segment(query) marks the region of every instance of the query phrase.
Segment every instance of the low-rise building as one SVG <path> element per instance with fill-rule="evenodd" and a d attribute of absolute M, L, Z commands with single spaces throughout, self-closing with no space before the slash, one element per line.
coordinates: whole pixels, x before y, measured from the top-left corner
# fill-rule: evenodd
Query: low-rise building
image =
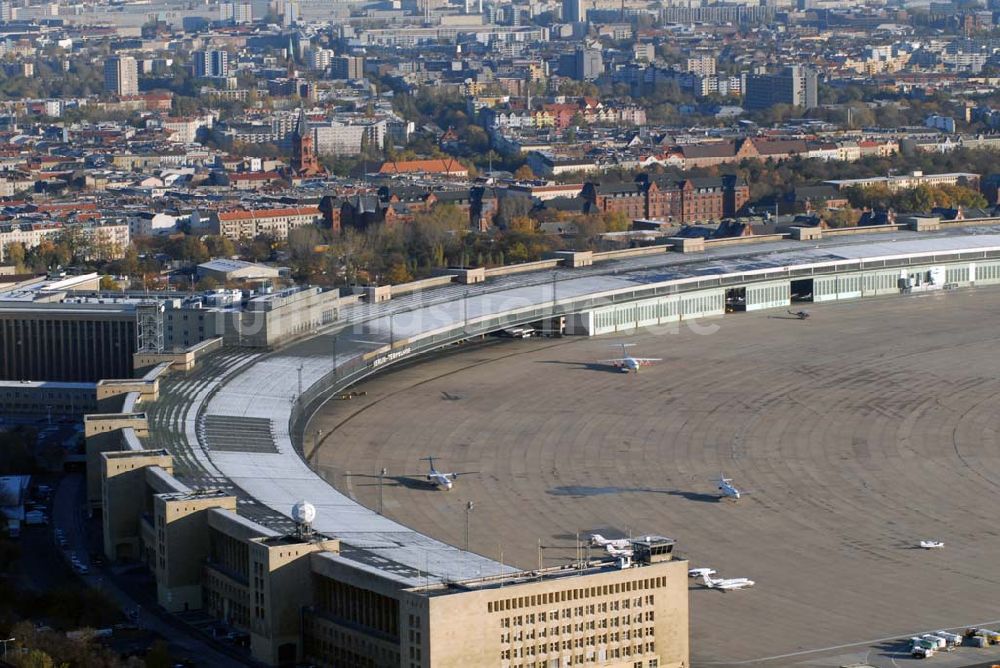
<path fill-rule="evenodd" d="M 877 186 L 884 186 L 891 191 L 910 189 L 923 185 L 955 185 L 967 187 L 978 191 L 980 182 L 980 175 L 972 173 L 953 173 L 925 174 L 921 171 L 914 171 L 909 174 L 871 177 L 852 179 L 830 180 L 822 182 L 840 189 L 854 187 L 867 188 Z"/>
<path fill-rule="evenodd" d="M 240 281 L 269 280 L 278 278 L 281 270 L 267 265 L 238 260 L 220 258 L 199 264 L 197 268 L 197 274 L 199 278 L 210 278 L 221 284 Z"/>
<path fill-rule="evenodd" d="M 468 177 L 468 168 L 455 159 L 449 158 L 437 158 L 420 160 L 390 161 L 383 163 L 378 171 L 382 174 L 388 175 L 399 174 L 421 174 L 463 177 Z"/>

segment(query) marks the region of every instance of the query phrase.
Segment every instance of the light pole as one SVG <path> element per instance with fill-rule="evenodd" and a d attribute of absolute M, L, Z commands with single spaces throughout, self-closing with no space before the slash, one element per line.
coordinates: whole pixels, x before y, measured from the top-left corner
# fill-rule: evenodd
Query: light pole
<path fill-rule="evenodd" d="M 337 351 L 337 334 L 333 334 L 332 339 L 332 348 L 333 370 L 333 376 L 335 380 L 338 376 Z"/>
<path fill-rule="evenodd" d="M 379 491 L 378 512 L 380 515 L 383 514 L 383 482 L 384 478 L 387 474 L 387 469 L 383 466 L 380 471 L 379 478 Z"/>
<path fill-rule="evenodd" d="M 465 532 L 465 550 L 468 552 L 470 548 L 470 519 L 471 513 L 474 508 L 474 504 L 472 501 L 468 501 L 466 505 L 466 511 L 465 516 L 466 521 Z"/>

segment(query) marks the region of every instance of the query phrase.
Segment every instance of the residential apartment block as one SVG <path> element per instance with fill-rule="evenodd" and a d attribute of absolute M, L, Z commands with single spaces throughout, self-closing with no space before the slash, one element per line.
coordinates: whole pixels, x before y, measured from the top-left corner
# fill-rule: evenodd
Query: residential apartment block
<path fill-rule="evenodd" d="M 322 219 L 322 214 L 317 207 L 296 207 L 280 209 L 218 211 L 211 214 L 209 223 L 212 233 L 221 235 L 234 240 L 251 239 L 264 235 L 279 240 L 286 239 L 291 230 L 308 225 L 319 223 Z"/>

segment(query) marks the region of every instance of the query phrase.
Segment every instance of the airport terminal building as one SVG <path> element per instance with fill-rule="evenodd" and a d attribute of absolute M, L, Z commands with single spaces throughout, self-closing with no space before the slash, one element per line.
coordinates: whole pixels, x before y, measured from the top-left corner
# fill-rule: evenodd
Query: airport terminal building
<path fill-rule="evenodd" d="M 101 481 L 105 550 L 109 559 L 142 559 L 156 578 L 158 603 L 173 613 L 201 609 L 248 634 L 252 657 L 270 665 L 290 665 L 303 660 L 330 667 L 359 666 L 451 667 L 486 666 L 688 666 L 687 562 L 673 557 L 673 540 L 650 536 L 636 541 L 633 560 L 594 559 L 571 566 L 517 571 L 472 555 L 487 576 L 450 580 L 435 572 L 414 570 L 374 552 L 304 529 L 279 534 L 238 514 L 236 498 L 219 490 L 189 490 L 174 478 L 172 458 L 165 450 L 101 452 Z M 468 556 L 456 551 L 449 558 L 465 561 Z"/>
<path fill-rule="evenodd" d="M 142 378 L 105 381 L 97 386 L 101 413 L 87 417 L 88 500 L 102 512 L 105 553 L 110 560 L 144 562 L 156 578 L 158 603 L 174 613 L 200 609 L 247 635 L 252 657 L 271 666 L 306 661 L 325 666 L 457 666 L 547 667 L 585 665 L 643 668 L 689 666 L 687 562 L 675 555 L 673 540 L 653 536 L 632 542 L 633 557 L 626 560 L 579 558 L 566 565 L 523 571 L 425 536 L 359 504 L 326 483 L 304 461 L 310 415 L 332 395 L 402 359 L 500 329 L 530 323 L 581 336 L 630 331 L 642 326 L 764 309 L 786 309 L 794 303 L 853 299 L 1000 283 L 1000 227 L 963 225 L 947 228 L 914 220 L 910 226 L 824 237 L 829 231 L 803 230 L 797 238 L 771 238 L 755 243 L 718 246 L 678 239 L 669 246 L 608 254 L 571 253 L 532 271 L 460 271 L 421 291 L 370 291 L 365 301 L 339 310 L 333 327 L 276 351 L 218 345 L 204 346 L 182 361 L 170 356 L 136 355 Z M 305 524 L 292 509 L 304 499 L 317 508 L 315 519 Z"/>

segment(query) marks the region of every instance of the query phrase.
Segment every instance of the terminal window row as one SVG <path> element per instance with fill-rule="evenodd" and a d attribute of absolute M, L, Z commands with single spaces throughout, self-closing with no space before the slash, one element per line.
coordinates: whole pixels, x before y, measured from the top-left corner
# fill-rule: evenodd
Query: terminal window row
<path fill-rule="evenodd" d="M 598 644 L 605 645 L 610 641 L 589 637 L 548 643 L 503 649 L 500 653 L 501 657 L 507 659 L 516 658 L 522 658 L 549 653 L 556 653 L 582 649 L 586 647 L 595 648 Z M 646 643 L 638 642 L 639 643 L 618 648 L 602 648 L 599 653 L 613 654 L 619 650 L 626 650 L 626 655 L 630 652 L 637 654 L 643 653 L 643 646 L 647 647 L 647 652 L 652 652 L 655 646 L 653 642 Z M 596 650 L 592 649 L 582 656 L 600 656 Z M 622 641 L 613 638 L 610 643 L 617 643 Z"/>
<path fill-rule="evenodd" d="M 574 616 L 579 617 L 631 609 L 630 608 L 643 608 L 643 598 L 639 597 L 633 600 L 625 599 L 618 601 L 610 601 L 573 608 L 565 608 L 560 612 L 559 610 L 545 611 L 503 618 L 500 625 L 505 628 L 516 627 L 535 624 L 536 620 L 540 623 L 555 622 L 561 618 L 568 619 Z M 645 598 L 645 604 L 651 606 L 655 600 L 654 596 L 648 594 Z M 635 616 L 640 620 L 644 616 L 641 612 Z M 650 611 L 645 614 L 649 619 L 653 613 Z M 628 615 L 622 618 L 628 623 Z"/>
<path fill-rule="evenodd" d="M 556 603 L 602 596 L 606 596 L 655 588 L 666 587 L 666 577 L 660 577 L 582 588 L 578 588 L 536 595 L 524 596 L 487 602 L 487 609 L 489 613 Z"/>
<path fill-rule="evenodd" d="M 373 657 L 376 665 L 399 665 L 400 653 L 386 646 L 378 640 L 367 640 L 364 635 L 350 630 L 340 630 L 324 620 L 306 618 L 306 634 L 307 653 L 310 657 L 325 654 L 327 658 L 338 658 L 341 662 L 333 661 L 332 665 L 370 665 Z M 362 663 L 348 663 L 344 660 L 353 657 L 362 657 Z"/>
<path fill-rule="evenodd" d="M 586 653 L 582 653 L 555 658 L 551 658 L 533 662 L 510 664 L 512 668 L 557 668 L 567 665 L 581 665 L 589 663 L 601 663 L 612 660 L 652 653 L 656 650 L 653 643 L 596 651 L 591 650 Z M 513 658 L 531 658 L 529 657 L 513 657 L 511 650 L 505 650 L 500 653 L 501 662 L 508 663 Z M 647 664 L 651 668 L 656 668 L 659 660 L 653 659 Z M 632 665 L 641 666 L 643 662 L 639 661 Z"/>
<path fill-rule="evenodd" d="M 577 647 L 588 645 L 593 646 L 599 644 L 615 643 L 640 639 L 646 636 L 653 636 L 655 631 L 653 626 L 644 627 L 640 626 L 635 628 L 626 628 L 620 631 L 611 631 L 604 633 L 593 634 L 583 637 L 567 640 L 561 642 L 575 642 Z M 535 644 L 531 641 L 547 638 L 546 629 L 539 629 L 536 636 L 536 631 L 518 632 L 513 635 L 509 632 L 500 634 L 500 643 L 504 645 L 527 642 Z M 563 633 L 585 633 L 583 624 L 573 627 L 567 626 L 563 628 Z M 561 640 L 556 639 L 550 643 L 557 646 Z M 586 630 L 596 630 L 595 626 L 588 626 Z M 552 635 L 559 635 L 558 629 L 554 629 Z M 599 628 L 606 629 L 608 625 L 603 625 Z M 612 627 L 618 627 L 615 623 Z M 544 641 L 541 646 L 544 647 Z"/>

